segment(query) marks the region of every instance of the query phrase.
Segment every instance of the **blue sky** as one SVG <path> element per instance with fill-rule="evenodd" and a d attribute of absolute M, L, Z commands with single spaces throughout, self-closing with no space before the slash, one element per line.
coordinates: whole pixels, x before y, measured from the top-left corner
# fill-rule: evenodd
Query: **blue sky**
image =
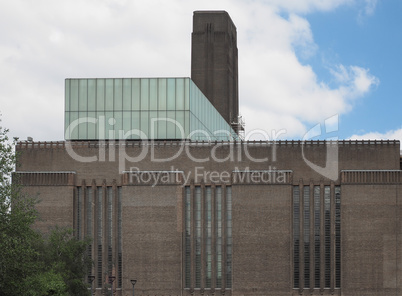
<path fill-rule="evenodd" d="M 246 135 L 250 139 L 304 139 L 309 130 L 320 124 L 323 132 L 325 122 L 331 122 L 331 135 L 323 133 L 317 138 L 336 137 L 342 139 L 402 139 L 402 82 L 402 60 L 400 56 L 402 44 L 402 0 L 175 0 L 165 1 L 93 0 L 69 1 L 39 0 L 34 2 L 17 0 L 10 2 L 0 2 L 0 111 L 2 115 L 2 125 L 11 129 L 11 135 L 25 139 L 30 136 L 39 141 L 63 140 L 64 122 L 64 78 L 88 77 L 190 77 L 192 14 L 194 10 L 227 10 L 237 27 L 239 56 L 240 110 L 246 121 Z"/>
<path fill-rule="evenodd" d="M 371 13 L 367 14 L 358 5 L 346 6 L 324 13 L 315 13 L 306 16 L 311 25 L 315 40 L 321 51 L 311 62 L 317 74 L 325 81 L 332 81 L 326 67 L 326 63 L 332 63 L 355 64 L 369 69 L 371 74 L 378 78 L 379 82 L 371 91 L 357 101 L 353 109 L 340 117 L 339 138 L 348 138 L 354 135 L 362 135 L 375 132 L 383 135 L 392 130 L 402 129 L 402 58 L 400 53 L 402 46 L 402 35 L 399 31 L 402 27 L 402 1 L 394 0 L 377 1 L 375 7 Z"/>

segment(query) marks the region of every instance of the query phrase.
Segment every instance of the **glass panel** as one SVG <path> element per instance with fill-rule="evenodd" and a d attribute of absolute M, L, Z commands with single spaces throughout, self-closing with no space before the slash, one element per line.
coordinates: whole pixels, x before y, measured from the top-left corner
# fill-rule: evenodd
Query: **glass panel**
<path fill-rule="evenodd" d="M 163 78 L 159 79 L 158 80 L 158 110 L 167 110 L 167 80 Z"/>
<path fill-rule="evenodd" d="M 66 140 L 70 140 L 70 126 L 69 128 L 70 122 L 70 112 L 65 112 L 65 125 L 64 123 L 65 131 L 65 138 Z"/>
<path fill-rule="evenodd" d="M 188 134 L 189 136 L 190 130 L 190 113 L 189 111 L 185 111 L 184 114 L 185 115 L 184 122 L 184 131 L 185 137 L 183 138 L 187 138 Z"/>
<path fill-rule="evenodd" d="M 113 80 L 114 79 L 106 79 L 105 84 L 105 110 L 108 111 L 113 111 L 114 103 L 114 99 L 113 98 L 114 94 L 113 85 L 114 87 Z"/>
<path fill-rule="evenodd" d="M 124 133 L 123 128 L 123 112 L 121 111 L 115 111 L 114 114 L 115 123 L 114 128 L 114 133 L 115 139 L 118 139 L 123 138 Z"/>
<path fill-rule="evenodd" d="M 184 96 L 185 102 L 185 107 L 184 105 L 185 110 L 190 110 L 190 80 L 191 79 L 187 78 L 185 80 L 185 93 L 184 91 L 185 98 Z"/>
<path fill-rule="evenodd" d="M 166 117 L 166 111 L 158 111 L 158 118 L 161 120 L 158 120 L 158 138 L 161 139 L 166 139 L 167 137 L 166 128 L 167 130 Z"/>
<path fill-rule="evenodd" d="M 168 120 L 166 124 L 167 126 L 167 138 L 170 139 L 175 139 L 176 137 L 175 133 L 176 131 L 176 126 L 175 122 L 176 122 L 175 116 L 175 112 L 173 111 L 167 111 L 167 116 Z"/>
<path fill-rule="evenodd" d="M 140 139 L 139 133 L 138 132 L 140 129 L 140 113 L 139 111 L 136 111 L 132 112 L 132 130 L 133 134 L 132 135 L 132 139 Z"/>
<path fill-rule="evenodd" d="M 176 111 L 176 127 L 175 138 L 179 139 L 183 139 L 185 138 L 185 134 L 184 129 L 185 128 L 184 111 Z"/>
<path fill-rule="evenodd" d="M 158 134 L 158 126 L 160 121 L 156 120 L 158 119 L 158 112 L 156 111 L 151 111 L 149 112 L 150 116 L 150 138 L 152 139 L 156 139 Z"/>
<path fill-rule="evenodd" d="M 97 112 L 97 122 L 96 134 L 98 139 L 106 139 L 106 119 L 105 112 Z"/>
<path fill-rule="evenodd" d="M 94 79 L 88 79 L 88 111 L 96 111 L 96 80 Z"/>
<path fill-rule="evenodd" d="M 294 263 L 294 288 L 300 288 L 300 232 L 300 191 L 299 186 L 294 186 L 293 189 L 293 243 L 294 253 L 293 257 Z"/>
<path fill-rule="evenodd" d="M 96 93 L 96 97 L 97 111 L 104 111 L 105 109 L 105 80 L 103 79 L 98 79 L 96 80 L 97 84 L 96 89 L 97 89 Z"/>
<path fill-rule="evenodd" d="M 320 276 L 321 270 L 320 266 L 321 262 L 320 257 L 321 251 L 320 247 L 321 243 L 320 244 L 321 236 L 320 237 L 321 229 L 321 205 L 320 186 L 314 186 L 314 254 L 315 258 L 314 262 L 315 266 L 314 279 L 314 287 L 316 288 L 320 288 L 320 281 L 321 277 Z"/>
<path fill-rule="evenodd" d="M 141 104 L 140 106 L 141 110 L 149 110 L 149 79 L 144 79 L 146 78 L 142 79 L 141 80 L 141 89 L 140 93 L 141 99 Z"/>
<path fill-rule="evenodd" d="M 149 89 L 150 93 L 149 109 L 154 111 L 158 110 L 158 83 L 157 79 L 150 79 L 149 83 L 150 83 Z"/>
<path fill-rule="evenodd" d="M 106 139 L 113 139 L 115 138 L 114 131 L 114 127 L 116 123 L 115 119 L 114 118 L 114 113 L 112 112 L 105 112 L 106 128 L 106 135 L 105 133 Z"/>
<path fill-rule="evenodd" d="M 330 186 L 325 186 L 324 189 L 324 229 L 325 234 L 324 235 L 324 241 L 325 249 L 324 253 L 325 261 L 325 288 L 330 288 L 331 276 L 331 232 L 330 211 L 331 211 L 330 204 Z"/>
<path fill-rule="evenodd" d="M 175 98 L 176 94 L 175 83 L 175 79 L 171 78 L 167 79 L 167 109 L 170 110 L 175 110 Z"/>
<path fill-rule="evenodd" d="M 78 90 L 78 80 L 76 79 L 71 79 L 70 82 L 70 111 L 78 111 L 78 97 L 79 99 Z"/>
<path fill-rule="evenodd" d="M 114 111 L 119 111 L 123 109 L 122 104 L 122 100 L 123 86 L 122 79 L 114 79 Z"/>
<path fill-rule="evenodd" d="M 68 111 L 70 111 L 70 81 L 69 79 L 65 79 L 65 112 Z"/>
<path fill-rule="evenodd" d="M 190 187 L 185 187 L 185 268 L 185 288 L 190 288 L 191 284 L 191 196 Z"/>
<path fill-rule="evenodd" d="M 131 86 L 131 79 L 129 79 L 125 78 L 124 80 L 123 78 L 123 110 L 126 111 L 130 111 L 131 109 Z"/>
<path fill-rule="evenodd" d="M 78 118 L 79 118 L 78 113 L 79 112 L 70 112 L 70 123 L 72 123 L 72 125 L 70 127 L 70 139 L 76 140 L 79 139 L 79 127 L 76 124 L 74 127 L 74 123 L 75 124 L 79 123 Z"/>
<path fill-rule="evenodd" d="M 178 110 L 184 110 L 184 94 L 185 90 L 184 79 L 182 78 L 177 78 L 176 81 L 176 105 L 175 109 Z"/>
<path fill-rule="evenodd" d="M 140 110 L 140 79 L 132 79 L 132 110 Z"/>
<path fill-rule="evenodd" d="M 131 112 L 127 111 L 123 111 L 123 126 L 124 134 L 127 134 L 131 129 Z M 130 135 L 128 139 L 131 139 L 131 137 Z"/>
<path fill-rule="evenodd" d="M 87 139 L 97 139 L 96 130 L 97 128 L 97 124 L 91 122 L 96 122 L 96 112 L 88 112 L 88 116 L 87 120 L 88 120 L 87 126 L 88 128 Z"/>
<path fill-rule="evenodd" d="M 197 186 L 196 188 L 195 186 L 195 288 L 200 288 L 201 286 L 201 246 L 202 240 L 201 242 L 202 237 L 201 216 L 201 187 Z"/>
<path fill-rule="evenodd" d="M 149 112 L 147 111 L 141 111 L 140 114 L 140 130 L 144 133 L 143 140 L 145 140 L 149 139 Z"/>

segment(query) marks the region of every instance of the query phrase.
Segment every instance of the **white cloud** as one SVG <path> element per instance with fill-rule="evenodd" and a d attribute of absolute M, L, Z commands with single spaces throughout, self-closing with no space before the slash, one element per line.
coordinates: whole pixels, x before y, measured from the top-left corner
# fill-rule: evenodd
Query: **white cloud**
<path fill-rule="evenodd" d="M 355 0 L 267 0 L 244 1 L 214 0 L 197 1 L 179 0 L 163 1 L 157 0 L 139 1 L 113 0 L 59 1 L 44 0 L 33 3 L 19 0 L 0 4 L 0 87 L 0 106 L 4 124 L 20 137 L 32 136 L 37 140 L 55 140 L 63 138 L 64 112 L 64 79 L 76 77 L 133 77 L 190 76 L 192 11 L 205 9 L 228 10 L 238 30 L 240 99 L 241 111 L 245 118 L 248 131 L 261 128 L 269 132 L 287 130 L 286 137 L 301 137 L 310 123 L 317 123 L 336 114 L 343 114 L 352 108 L 354 100 L 367 94 L 379 81 L 366 69 L 352 65 L 337 65 L 332 72 L 337 80 L 337 86 L 332 87 L 321 81 L 311 66 L 300 61 L 296 52 L 307 58 L 317 54 L 319 47 L 315 44 L 309 21 L 300 14 L 316 11 L 330 11 Z"/>
<path fill-rule="evenodd" d="M 402 142 L 402 128 L 400 128 L 400 129 L 388 131 L 384 133 L 376 132 L 371 132 L 360 135 L 353 135 L 349 138 L 352 140 L 398 140 Z"/>
<path fill-rule="evenodd" d="M 372 15 L 374 13 L 378 0 L 365 0 L 365 4 L 364 13 L 368 16 Z"/>

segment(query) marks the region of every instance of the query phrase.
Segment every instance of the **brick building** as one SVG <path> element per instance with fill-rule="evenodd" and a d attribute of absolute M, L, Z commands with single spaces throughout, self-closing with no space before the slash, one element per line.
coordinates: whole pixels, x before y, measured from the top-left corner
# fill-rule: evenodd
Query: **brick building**
<path fill-rule="evenodd" d="M 240 136 L 242 127 L 238 117 L 238 91 L 236 29 L 227 12 L 195 12 L 192 45 L 192 78 L 66 79 L 66 142 L 20 142 L 17 146 L 21 164 L 17 173 L 28 192 L 40 194 L 41 203 L 37 205 L 43 219 L 35 226 L 44 230 L 53 225 L 73 227 L 78 237 L 90 236 L 94 239 L 89 250 L 94 263 L 90 274 L 96 276 L 93 285 L 96 295 L 101 295 L 103 287 L 113 279 L 112 290 L 118 295 L 132 295 L 132 280 L 136 280 L 135 295 L 362 295 L 367 296 L 400 295 L 402 291 L 402 239 L 402 173 L 399 141 L 243 141 Z"/>

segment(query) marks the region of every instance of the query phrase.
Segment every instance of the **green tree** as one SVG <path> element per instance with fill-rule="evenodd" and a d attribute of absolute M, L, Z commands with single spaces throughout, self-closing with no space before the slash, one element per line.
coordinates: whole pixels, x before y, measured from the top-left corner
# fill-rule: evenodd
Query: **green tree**
<path fill-rule="evenodd" d="M 90 243 L 90 239 L 78 240 L 73 234 L 73 230 L 55 227 L 45 241 L 42 254 L 43 256 L 43 261 L 45 265 L 63 278 L 68 295 L 89 295 L 88 286 L 83 280 L 86 276 L 89 268 L 92 264 L 92 262 L 88 255 L 88 246 Z"/>
<path fill-rule="evenodd" d="M 17 162 L 17 158 L 14 152 L 15 139 L 11 142 L 7 135 L 8 130 L 0 127 L 0 295 L 5 296 L 13 295 L 42 296 L 53 295 L 64 296 L 71 295 L 76 296 L 89 295 L 88 285 L 83 282 L 91 261 L 87 255 L 87 250 L 90 240 L 79 241 L 73 234 L 72 230 L 55 227 L 50 233 L 45 235 L 35 231 L 33 226 L 38 217 L 35 207 L 38 198 L 25 195 L 15 175 L 12 183 L 11 176 Z"/>
<path fill-rule="evenodd" d="M 0 294 L 5 296 L 10 295 L 23 295 L 21 282 L 28 276 L 37 271 L 38 265 L 37 263 L 38 253 L 37 247 L 40 242 L 41 238 L 40 234 L 31 227 L 37 218 L 37 213 L 35 209 L 36 198 L 25 198 L 16 182 L 11 182 L 11 175 L 16 163 L 16 158 L 13 147 L 16 140 L 12 141 L 7 137 L 8 130 L 0 127 L 0 251 Z"/>

